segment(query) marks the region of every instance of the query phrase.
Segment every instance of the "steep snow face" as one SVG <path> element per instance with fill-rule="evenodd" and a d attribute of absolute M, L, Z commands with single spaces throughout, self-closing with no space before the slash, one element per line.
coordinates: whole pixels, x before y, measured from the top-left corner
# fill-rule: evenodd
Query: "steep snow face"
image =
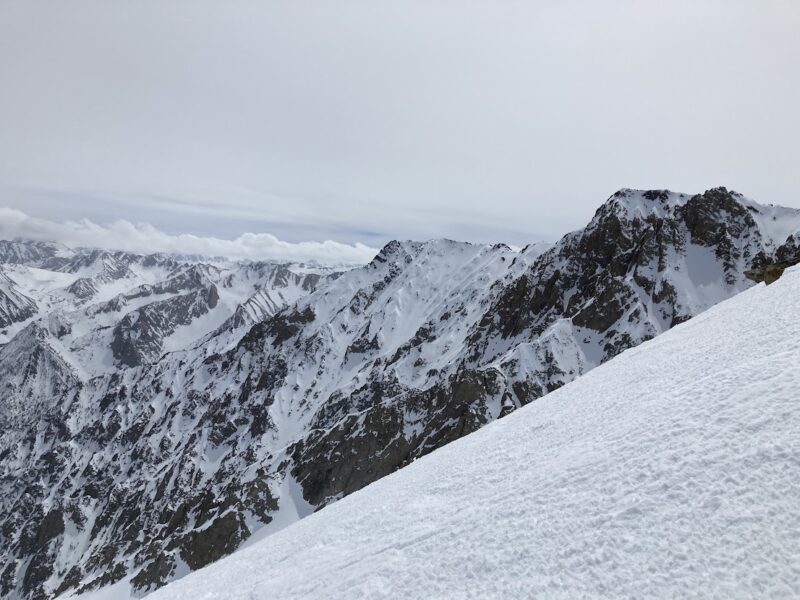
<path fill-rule="evenodd" d="M 234 297 L 238 299 L 241 294 L 235 294 L 236 290 L 244 290 L 254 280 L 260 283 L 253 286 L 256 291 L 243 302 L 237 305 L 232 314 L 218 327 L 193 346 L 207 356 L 228 350 L 235 345 L 247 331 L 255 324 L 271 317 L 281 310 L 314 291 L 319 286 L 338 277 L 340 272 L 298 265 L 272 265 L 264 263 L 252 263 L 237 277 L 225 277 L 223 283 L 223 290 L 233 287 Z M 180 345 L 172 343 L 175 350 L 179 349 Z"/>
<path fill-rule="evenodd" d="M 0 428 L 19 431 L 56 407 L 61 408 L 69 402 L 68 394 L 75 389 L 78 379 L 76 371 L 62 356 L 50 333 L 35 323 L 31 323 L 8 344 L 0 348 L 0 378 L 3 399 L 0 403 Z"/>
<path fill-rule="evenodd" d="M 26 264 L 37 265 L 42 263 L 47 260 L 63 254 L 69 250 L 64 247 L 54 243 L 20 240 L 0 240 L 0 263 L 5 264 Z"/>
<path fill-rule="evenodd" d="M 795 236 L 800 229 L 800 211 L 795 209 L 771 205 L 761 205 L 737 194 L 737 199 L 748 208 L 753 219 L 764 236 L 770 249 L 774 249 L 785 243 L 790 237 Z"/>
<path fill-rule="evenodd" d="M 565 384 L 629 348 L 655 336 L 753 284 L 742 273 L 773 261 L 773 234 L 763 233 L 751 213 L 757 205 L 721 188 L 693 196 L 661 191 L 620 191 L 601 207 L 588 226 L 551 246 L 534 244 L 516 253 L 505 245 L 485 246 L 446 241 L 389 243 L 369 265 L 308 283 L 306 267 L 181 263 L 168 273 L 131 288 L 126 278 L 96 286 L 99 293 L 80 305 L 62 289 L 77 277 L 94 277 L 88 272 L 35 271 L 74 278 L 60 285 L 46 283 L 54 307 L 63 302 L 70 310 L 51 310 L 45 326 L 78 367 L 80 382 L 25 428 L 0 431 L 1 480 L 0 545 L 11 550 L 0 558 L 0 593 L 25 597 L 99 588 L 119 581 L 139 595 L 230 553 L 245 540 L 261 537 L 349 494 Z M 147 273 L 147 258 L 130 261 L 129 271 Z M 290 304 L 273 313 L 279 295 Z M 788 211 L 777 219 L 794 218 L 799 211 Z"/>
<path fill-rule="evenodd" d="M 19 323 L 24 321 L 35 315 L 37 311 L 37 306 L 35 301 L 21 292 L 15 282 L 2 270 L 0 270 L 0 328 L 6 328 L 15 323 Z"/>
<path fill-rule="evenodd" d="M 798 597 L 800 590 L 796 559 L 800 552 L 799 402 L 800 376 L 800 270 L 793 268 L 772 286 L 752 289 L 595 370 L 536 403 L 451 444 L 294 525 L 148 596 L 151 600 L 214 599 L 388 598 L 673 597 Z"/>

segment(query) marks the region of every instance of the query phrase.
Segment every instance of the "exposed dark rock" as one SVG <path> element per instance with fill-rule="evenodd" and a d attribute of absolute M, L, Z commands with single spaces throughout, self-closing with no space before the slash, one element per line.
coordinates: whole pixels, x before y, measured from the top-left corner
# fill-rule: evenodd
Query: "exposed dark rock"
<path fill-rule="evenodd" d="M 111 348 L 114 358 L 123 366 L 134 367 L 156 360 L 163 353 L 163 343 L 165 338 L 170 335 L 181 325 L 188 325 L 196 318 L 205 314 L 215 307 L 218 300 L 216 287 L 212 286 L 207 290 L 203 289 L 149 304 L 128 314 L 115 326 Z"/>
<path fill-rule="evenodd" d="M 774 263 L 766 260 L 755 268 L 745 271 L 745 276 L 749 279 L 758 283 L 765 282 L 768 286 L 778 280 L 786 269 L 795 265 L 800 264 L 800 233 L 791 236 L 776 250 Z"/>
<path fill-rule="evenodd" d="M 240 543 L 249 537 L 250 533 L 242 517 L 238 513 L 231 511 L 217 518 L 208 526 L 203 529 L 192 531 L 185 535 L 179 545 L 181 557 L 191 569 L 198 569 L 228 554 L 238 547 Z"/>
<path fill-rule="evenodd" d="M 97 288 L 94 283 L 90 278 L 79 278 L 67 288 L 67 291 L 80 300 L 88 300 L 94 297 L 98 292 Z"/>
<path fill-rule="evenodd" d="M 763 282 L 769 285 L 778 280 L 786 269 L 796 264 L 800 263 L 800 259 L 796 261 L 788 261 L 777 263 L 771 263 L 767 265 L 762 269 L 745 271 L 746 276 L 753 281 L 758 283 Z"/>
<path fill-rule="evenodd" d="M 145 563 L 145 565 L 131 580 L 132 587 L 137 590 L 143 592 L 147 592 L 157 588 L 165 584 L 170 576 L 175 570 L 175 561 L 172 555 L 168 554 L 160 553 L 157 557 Z"/>
<path fill-rule="evenodd" d="M 219 300 L 219 294 L 216 285 L 211 285 L 208 290 L 207 301 L 206 299 L 207 304 L 210 309 L 214 309 L 217 305 Z"/>
<path fill-rule="evenodd" d="M 35 315 L 38 309 L 35 301 L 21 292 L 15 283 L 0 268 L 0 328 L 7 327 L 15 323 L 24 321 Z"/>
<path fill-rule="evenodd" d="M 71 589 L 77 588 L 82 580 L 82 570 L 77 566 L 73 566 L 64 577 L 60 585 L 55 589 L 54 594 L 56 597 Z"/>

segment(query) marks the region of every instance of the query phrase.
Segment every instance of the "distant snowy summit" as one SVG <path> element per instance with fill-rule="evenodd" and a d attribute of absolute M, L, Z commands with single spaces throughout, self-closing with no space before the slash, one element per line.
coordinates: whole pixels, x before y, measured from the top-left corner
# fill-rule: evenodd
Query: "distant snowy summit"
<path fill-rule="evenodd" d="M 799 257 L 800 210 L 761 205 L 720 187 L 695 196 L 660 190 L 620 190 L 604 203 L 584 229 L 567 234 L 555 244 L 533 244 L 517 252 L 504 245 L 478 245 L 446 240 L 390 242 L 367 265 L 340 272 L 321 272 L 290 264 L 185 262 L 161 255 L 74 251 L 49 244 L 4 243 L 0 307 L 5 345 L 0 348 L 0 420 L 0 546 L 9 549 L 0 559 L 0 596 L 31 599 L 116 586 L 114 594 L 144 594 L 271 534 L 572 381 L 605 362 L 755 285 L 750 276 Z"/>

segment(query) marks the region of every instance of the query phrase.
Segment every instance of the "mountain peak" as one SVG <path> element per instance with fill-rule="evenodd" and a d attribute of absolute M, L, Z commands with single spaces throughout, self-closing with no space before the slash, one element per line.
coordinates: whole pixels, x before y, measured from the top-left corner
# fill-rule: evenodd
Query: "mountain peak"
<path fill-rule="evenodd" d="M 627 188 L 622 188 L 613 194 L 598 211 L 598 215 L 616 214 L 628 218 L 637 218 L 645 219 L 650 216 L 662 218 L 672 213 L 674 209 L 683 204 L 689 199 L 689 195 L 670 191 L 665 189 L 655 189 L 643 190 Z"/>

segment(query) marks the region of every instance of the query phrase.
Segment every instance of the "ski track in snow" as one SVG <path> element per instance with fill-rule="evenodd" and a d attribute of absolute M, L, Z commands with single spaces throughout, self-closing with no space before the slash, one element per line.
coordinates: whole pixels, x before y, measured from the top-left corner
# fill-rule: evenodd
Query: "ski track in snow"
<path fill-rule="evenodd" d="M 731 598 L 800 597 L 800 268 L 794 268 L 770 288 L 759 285 L 613 360 L 542 399 L 434 453 L 258 543 L 149 595 L 148 600 L 343 598 L 483 598 L 678 597 Z"/>

